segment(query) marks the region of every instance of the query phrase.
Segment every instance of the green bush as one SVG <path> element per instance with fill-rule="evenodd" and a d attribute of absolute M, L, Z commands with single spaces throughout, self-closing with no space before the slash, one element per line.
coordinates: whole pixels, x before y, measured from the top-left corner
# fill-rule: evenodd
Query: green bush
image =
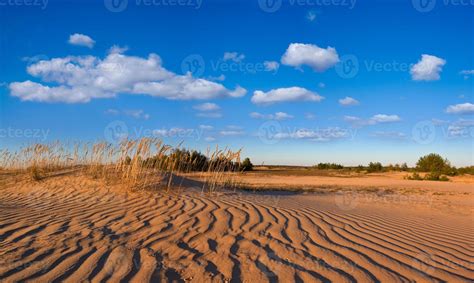
<path fill-rule="evenodd" d="M 323 170 L 334 169 L 342 169 L 345 167 L 339 164 L 333 163 L 318 163 L 320 164 L 316 165 L 317 169 Z"/>
<path fill-rule="evenodd" d="M 431 153 L 420 158 L 417 163 L 416 166 L 417 171 L 424 172 L 428 172 L 445 173 L 449 173 L 451 170 L 451 166 L 448 160 L 447 159 L 443 159 L 439 154 Z"/>
<path fill-rule="evenodd" d="M 423 178 L 416 172 L 414 172 L 410 177 L 410 175 L 406 177 L 406 179 L 411 180 L 423 180 Z"/>
<path fill-rule="evenodd" d="M 374 172 L 379 172 L 383 171 L 383 167 L 381 163 L 379 162 L 370 162 L 367 169 L 367 172 L 371 173 Z"/>
<path fill-rule="evenodd" d="M 250 160 L 249 158 L 245 158 L 241 164 L 240 167 L 241 171 L 252 171 L 253 169 L 253 165 Z"/>

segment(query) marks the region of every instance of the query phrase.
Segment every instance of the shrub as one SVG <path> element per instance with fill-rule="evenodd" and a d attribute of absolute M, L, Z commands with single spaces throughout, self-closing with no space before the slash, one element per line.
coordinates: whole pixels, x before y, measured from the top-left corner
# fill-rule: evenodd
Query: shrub
<path fill-rule="evenodd" d="M 410 177 L 410 175 L 406 177 L 406 179 L 411 180 L 423 180 L 423 178 L 416 172 L 414 172 Z"/>
<path fill-rule="evenodd" d="M 383 167 L 381 163 L 379 162 L 370 162 L 367 169 L 367 172 L 371 173 L 374 172 L 379 172 L 383 171 Z"/>
<path fill-rule="evenodd" d="M 443 175 L 440 175 L 442 174 L 438 172 L 432 172 L 426 175 L 425 174 L 424 180 L 435 181 L 449 181 L 449 177 L 448 179 L 447 176 Z"/>
<path fill-rule="evenodd" d="M 345 167 L 341 165 L 340 164 L 332 163 L 319 163 L 316 167 L 321 170 L 336 169 L 342 169 Z"/>
<path fill-rule="evenodd" d="M 250 160 L 249 158 L 245 158 L 241 164 L 240 166 L 240 170 L 243 171 L 252 171 L 253 169 L 253 165 Z"/>
<path fill-rule="evenodd" d="M 416 165 L 416 169 L 421 172 L 430 172 L 443 173 L 447 173 L 451 170 L 451 166 L 448 160 L 447 159 L 443 159 L 439 154 L 431 153 L 420 158 L 417 163 Z"/>

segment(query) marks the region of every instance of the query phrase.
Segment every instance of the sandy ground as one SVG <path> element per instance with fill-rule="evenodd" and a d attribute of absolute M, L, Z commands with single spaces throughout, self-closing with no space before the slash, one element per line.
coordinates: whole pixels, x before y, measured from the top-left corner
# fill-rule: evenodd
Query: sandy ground
<path fill-rule="evenodd" d="M 474 277 L 474 227 L 472 209 L 472 194 L 441 189 L 442 195 L 424 193 L 414 194 L 390 194 L 347 192 L 322 194 L 256 193 L 223 192 L 211 195 L 188 189 L 173 193 L 153 192 L 130 192 L 79 176 L 61 176 L 34 183 L 27 181 L 3 182 L 0 188 L 0 282 L 104 282 L 185 282 L 392 282 L 427 281 L 471 282 Z M 458 207 L 458 211 L 437 208 L 446 204 Z M 458 205 L 463 198 L 468 202 Z"/>

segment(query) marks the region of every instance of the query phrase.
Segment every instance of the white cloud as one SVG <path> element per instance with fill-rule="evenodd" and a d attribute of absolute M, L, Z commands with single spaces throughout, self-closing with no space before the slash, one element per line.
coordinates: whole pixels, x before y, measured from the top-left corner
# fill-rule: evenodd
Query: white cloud
<path fill-rule="evenodd" d="M 105 114 L 110 115 L 117 115 L 121 114 L 137 119 L 141 119 L 148 120 L 150 117 L 151 116 L 143 111 L 145 110 L 125 110 L 121 111 L 116 109 L 107 109 L 105 112 Z"/>
<path fill-rule="evenodd" d="M 77 33 L 70 35 L 68 42 L 73 45 L 84 46 L 89 48 L 93 48 L 94 44 L 95 46 L 95 41 L 90 37 L 86 35 Z"/>
<path fill-rule="evenodd" d="M 325 83 L 321 82 L 318 84 L 318 87 L 323 88 L 325 88 L 326 84 L 325 86 Z"/>
<path fill-rule="evenodd" d="M 212 142 L 216 141 L 216 138 L 215 138 L 211 136 L 207 136 L 209 137 L 205 137 L 205 141 L 208 142 Z"/>
<path fill-rule="evenodd" d="M 279 63 L 275 61 L 264 61 L 264 66 L 266 71 L 277 71 L 279 68 Z"/>
<path fill-rule="evenodd" d="M 336 127 L 328 127 L 330 128 L 316 129 L 299 129 L 293 132 L 281 132 L 275 134 L 274 138 L 279 139 L 305 139 L 313 141 L 321 142 L 325 142 L 340 139 L 347 138 L 351 136 L 350 131 Z"/>
<path fill-rule="evenodd" d="M 110 53 L 103 59 L 92 56 L 70 56 L 40 61 L 27 67 L 27 72 L 31 75 L 38 78 L 47 83 L 56 83 L 55 87 L 30 81 L 14 82 L 10 84 L 11 95 L 26 101 L 84 103 L 96 98 L 106 98 L 115 97 L 118 93 L 143 94 L 173 100 L 201 100 L 222 97 L 240 97 L 246 95 L 246 90 L 238 86 L 234 90 L 230 90 L 218 83 L 192 77 L 190 73 L 183 75 L 178 75 L 165 69 L 159 56 L 155 54 L 151 54 L 146 58 L 125 55 L 118 53 Z"/>
<path fill-rule="evenodd" d="M 309 120 L 313 120 L 316 119 L 316 115 L 312 113 L 308 113 L 310 112 L 306 113 L 305 114 L 305 119 Z"/>
<path fill-rule="evenodd" d="M 199 128 L 205 131 L 210 131 L 214 129 L 214 127 L 209 125 L 199 125 Z"/>
<path fill-rule="evenodd" d="M 474 75 L 474 70 L 462 70 L 460 73 L 460 74 L 465 75 Z"/>
<path fill-rule="evenodd" d="M 345 106 L 352 106 L 360 104 L 358 103 L 360 102 L 355 99 L 351 97 L 346 97 L 342 99 L 339 99 L 339 104 Z"/>
<path fill-rule="evenodd" d="M 451 105 L 446 108 L 446 112 L 452 114 L 474 114 L 474 104 L 470 103 L 465 103 L 461 104 Z"/>
<path fill-rule="evenodd" d="M 221 118 L 223 116 L 222 113 L 218 112 L 201 112 L 196 114 L 197 117 L 208 118 Z"/>
<path fill-rule="evenodd" d="M 449 125 L 447 129 L 447 133 L 449 138 L 472 138 L 472 134 L 474 133 L 473 128 L 474 130 L 474 120 L 469 120 L 461 119 L 459 120 L 454 122 Z"/>
<path fill-rule="evenodd" d="M 363 119 L 358 117 L 352 116 L 346 116 L 344 117 L 344 121 L 345 121 L 353 125 L 353 126 L 360 127 L 369 125 L 373 125 L 383 123 L 389 123 L 401 121 L 401 118 L 397 115 L 375 114 L 377 115 L 375 115 L 368 119 Z"/>
<path fill-rule="evenodd" d="M 410 71 L 413 80 L 418 81 L 432 81 L 440 79 L 440 72 L 442 71 L 442 67 L 447 63 L 444 59 L 434 56 L 426 54 L 423 54 L 421 60 L 416 64 L 412 66 Z"/>
<path fill-rule="evenodd" d="M 407 138 L 407 136 L 405 133 L 392 131 L 378 131 L 371 134 L 372 137 L 387 139 L 396 139 L 403 140 Z"/>
<path fill-rule="evenodd" d="M 262 114 L 257 112 L 253 112 L 249 114 L 250 117 L 255 119 L 274 120 L 278 120 L 280 121 L 285 120 L 292 119 L 295 117 L 291 115 L 284 112 L 277 112 L 274 114 Z"/>
<path fill-rule="evenodd" d="M 208 112 L 212 111 L 216 111 L 220 110 L 220 108 L 217 104 L 213 103 L 202 103 L 204 104 L 200 104 L 193 106 L 193 108 L 199 111 Z"/>
<path fill-rule="evenodd" d="M 255 91 L 251 99 L 252 103 L 256 104 L 265 105 L 281 102 L 298 101 L 310 101 L 317 102 L 322 101 L 323 97 L 314 92 L 308 90 L 304 88 L 298 87 L 292 87 L 288 88 L 283 88 L 275 89 L 265 92 L 259 90 Z"/>
<path fill-rule="evenodd" d="M 221 132 L 220 130 L 220 135 L 223 136 L 241 136 L 245 134 L 245 132 L 241 130 L 222 130 Z"/>
<path fill-rule="evenodd" d="M 231 60 L 237 63 L 242 62 L 245 57 L 245 55 L 244 54 L 240 54 L 236 52 L 225 52 L 223 58 L 224 62 L 225 61 Z"/>
<path fill-rule="evenodd" d="M 311 44 L 292 43 L 289 46 L 284 55 L 282 56 L 281 61 L 282 64 L 300 68 L 303 65 L 307 65 L 311 67 L 314 71 L 322 72 L 332 67 L 339 62 L 339 58 L 336 50 L 330 46 L 325 49 Z"/>
<path fill-rule="evenodd" d="M 128 51 L 129 48 L 126 46 L 122 47 L 117 45 L 115 45 L 111 47 L 108 51 L 109 54 L 113 54 L 115 53 L 122 54 L 127 51 Z"/>

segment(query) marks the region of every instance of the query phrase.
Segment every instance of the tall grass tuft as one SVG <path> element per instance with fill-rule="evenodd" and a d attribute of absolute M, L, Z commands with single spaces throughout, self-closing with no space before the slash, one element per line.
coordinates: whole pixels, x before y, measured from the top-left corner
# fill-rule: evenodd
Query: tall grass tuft
<path fill-rule="evenodd" d="M 16 170 L 27 172 L 35 182 L 69 169 L 86 174 L 90 177 L 123 184 L 130 188 L 137 189 L 143 189 L 153 186 L 158 178 L 168 192 L 173 186 L 173 178 L 182 174 L 197 171 L 202 173 L 202 189 L 212 192 L 219 188 L 222 184 L 231 185 L 233 182 L 229 173 L 238 171 L 240 167 L 240 150 L 235 152 L 227 148 L 223 149 L 216 148 L 212 151 L 208 149 L 206 155 L 196 151 L 191 151 L 181 148 L 181 144 L 175 147 L 164 144 L 161 140 L 153 138 L 145 138 L 137 140 L 125 140 L 116 145 L 104 142 L 88 143 L 64 143 L 56 142 L 49 144 L 36 144 L 24 147 L 17 151 L 0 150 L 0 168 L 7 170 Z"/>

